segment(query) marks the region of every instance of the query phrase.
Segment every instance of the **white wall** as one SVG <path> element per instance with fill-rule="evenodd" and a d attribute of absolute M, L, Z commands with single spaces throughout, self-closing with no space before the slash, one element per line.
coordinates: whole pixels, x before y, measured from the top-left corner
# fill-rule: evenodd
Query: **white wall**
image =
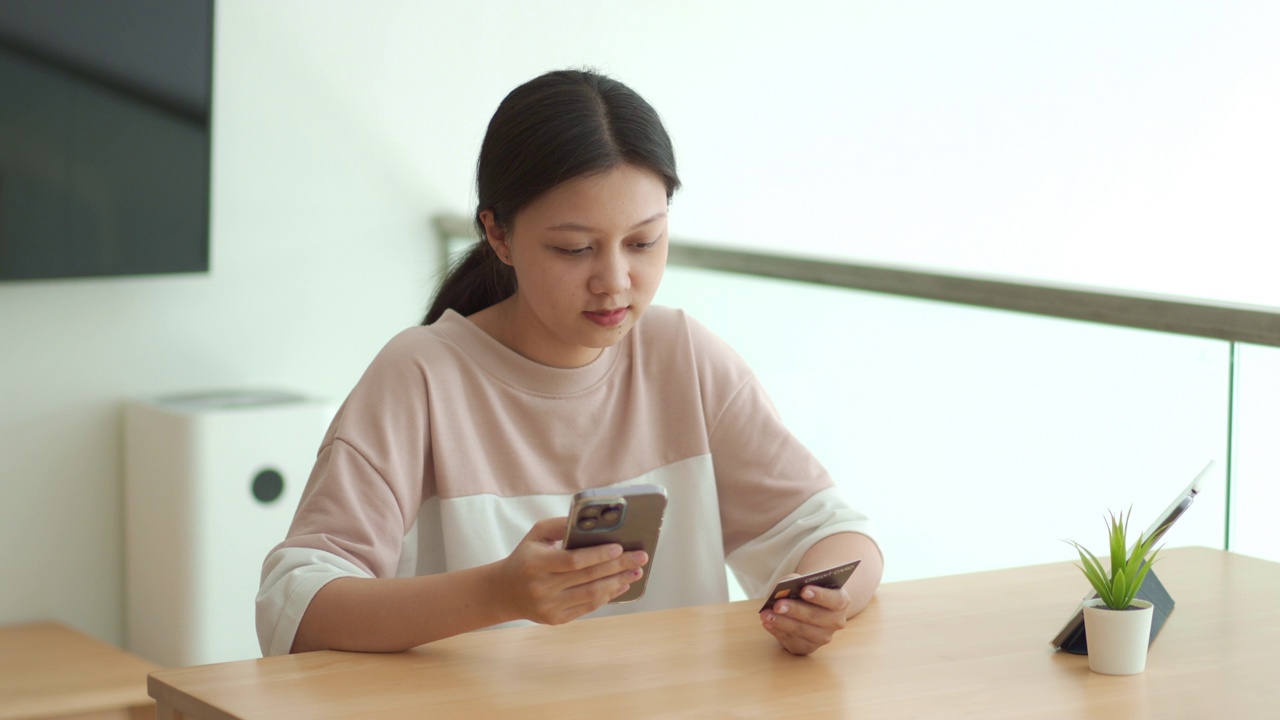
<path fill-rule="evenodd" d="M 1216 278 L 1219 258 L 1250 258 L 1251 244 L 1276 226 L 1253 211 L 1256 199 L 1274 195 L 1274 175 L 1251 176 L 1254 161 L 1274 167 L 1275 86 L 1273 4 L 1070 3 L 1064 4 L 905 2 L 553 2 L 222 0 L 216 7 L 211 272 L 206 276 L 17 283 L 0 286 L 0 494 L 1 622 L 53 616 L 115 643 L 123 635 L 119 403 L 127 398 L 210 388 L 277 387 L 340 399 L 386 337 L 419 319 L 434 279 L 429 215 L 469 207 L 474 157 L 487 119 L 507 89 L 549 68 L 590 64 L 624 79 L 660 108 L 675 139 L 686 185 L 672 209 L 675 235 L 715 242 L 1051 277 L 1060 272 L 1080 282 L 1131 282 L 1133 270 L 1193 266 Z M 1128 236 L 1162 238 L 1177 230 L 1181 239 L 1155 247 L 1175 249 L 1209 234 L 1215 242 L 1171 260 L 1131 262 L 1114 248 Z M 1199 215 L 1178 214 L 1189 195 L 1213 203 Z M 1265 293 L 1242 299 L 1280 303 Z"/>
<path fill-rule="evenodd" d="M 376 147 L 377 128 L 350 114 L 353 107 L 291 41 L 299 6 L 220 2 L 217 15 L 212 202 L 212 271 L 206 276 L 0 284 L 0 384 L 0 541 L 8 550 L 0 556 L 0 623 L 52 616 L 117 644 L 123 637 L 123 596 L 120 409 L 123 399 L 206 389 L 276 387 L 339 400 L 383 342 L 396 331 L 420 320 L 434 277 L 426 217 L 445 206 L 437 189 L 405 165 L 432 166 L 424 146 L 439 141 L 428 133 L 399 148 Z M 408 87 L 384 87 L 390 103 Z"/>

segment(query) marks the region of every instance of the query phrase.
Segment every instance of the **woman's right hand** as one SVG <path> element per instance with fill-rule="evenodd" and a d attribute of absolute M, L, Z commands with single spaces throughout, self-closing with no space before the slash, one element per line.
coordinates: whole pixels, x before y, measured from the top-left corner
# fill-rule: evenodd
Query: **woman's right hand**
<path fill-rule="evenodd" d="M 640 578 L 649 559 L 644 551 L 624 552 L 620 545 L 614 544 L 567 550 L 562 547 L 566 529 L 567 517 L 547 519 L 536 523 L 511 554 L 500 563 L 500 576 L 503 587 L 503 600 L 518 617 L 549 625 L 566 623 L 599 608 L 627 591 L 632 583 Z"/>

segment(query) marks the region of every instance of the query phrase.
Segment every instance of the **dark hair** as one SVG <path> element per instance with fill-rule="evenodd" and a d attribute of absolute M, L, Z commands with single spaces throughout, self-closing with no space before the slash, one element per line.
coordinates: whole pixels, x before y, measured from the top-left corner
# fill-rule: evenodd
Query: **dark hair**
<path fill-rule="evenodd" d="M 515 293 L 516 281 L 513 270 L 499 259 L 487 241 L 480 213 L 487 208 L 501 227 L 508 228 L 517 213 L 545 193 L 568 180 L 629 164 L 649 170 L 663 178 L 669 200 L 679 185 L 672 143 L 656 111 L 642 97 L 621 82 L 591 71 L 564 70 L 547 73 L 512 90 L 500 104 L 488 126 L 477 163 L 477 207 L 475 219 L 480 241 L 459 261 L 452 266 L 438 288 L 423 324 L 432 324 L 450 307 L 465 317 L 505 299 Z"/>

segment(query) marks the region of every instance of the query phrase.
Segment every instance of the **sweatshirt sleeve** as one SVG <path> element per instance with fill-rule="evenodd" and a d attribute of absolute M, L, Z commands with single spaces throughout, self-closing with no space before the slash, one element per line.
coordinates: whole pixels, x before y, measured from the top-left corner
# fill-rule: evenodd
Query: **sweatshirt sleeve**
<path fill-rule="evenodd" d="M 426 493 L 431 493 L 429 423 L 425 374 L 409 340 L 404 333 L 391 341 L 377 356 L 340 409 L 324 439 L 286 539 L 268 554 L 263 566 L 256 611 L 259 640 L 264 656 L 289 653 L 299 624 L 312 598 L 325 584 L 339 577 L 395 577 L 404 537 L 413 526 Z"/>
<path fill-rule="evenodd" d="M 835 533 L 850 532 L 872 535 L 868 517 L 849 506 L 823 466 L 787 428 L 758 379 L 733 349 L 690 319 L 690 331 L 699 350 L 700 375 L 708 417 L 710 446 L 718 491 L 726 560 L 744 589 L 751 597 L 762 595 L 783 575 L 793 572 L 801 557 L 818 541 Z"/>

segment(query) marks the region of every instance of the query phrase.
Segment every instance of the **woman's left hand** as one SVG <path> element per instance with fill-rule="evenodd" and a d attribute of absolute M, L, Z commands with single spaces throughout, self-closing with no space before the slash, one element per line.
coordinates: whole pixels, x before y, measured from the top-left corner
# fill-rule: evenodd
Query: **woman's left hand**
<path fill-rule="evenodd" d="M 846 626 L 850 603 L 850 598 L 845 590 L 808 586 L 803 589 L 800 599 L 786 599 L 778 601 L 773 608 L 764 610 L 760 614 L 763 628 L 774 636 L 783 648 L 794 655 L 806 655 L 829 643 L 837 632 Z M 799 576 L 794 574 L 783 578 L 787 579 Z"/>

